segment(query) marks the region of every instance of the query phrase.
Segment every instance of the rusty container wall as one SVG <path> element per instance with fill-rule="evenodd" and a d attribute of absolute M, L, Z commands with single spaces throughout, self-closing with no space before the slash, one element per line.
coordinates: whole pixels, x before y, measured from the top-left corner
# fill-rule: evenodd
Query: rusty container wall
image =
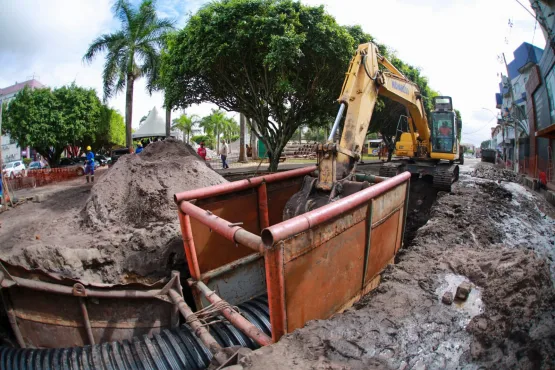
<path fill-rule="evenodd" d="M 266 262 L 268 291 L 272 323 L 273 339 L 278 340 L 281 336 L 305 325 L 308 321 L 316 319 L 326 319 L 350 306 L 363 295 L 378 286 L 381 271 L 391 263 L 402 244 L 402 236 L 405 223 L 405 208 L 407 203 L 409 174 L 404 174 L 403 178 L 399 177 L 375 186 L 378 191 L 364 190 L 358 194 L 368 194 L 367 199 L 354 203 L 351 196 L 341 199 L 345 208 L 340 211 L 333 217 L 328 217 L 324 206 L 313 218 L 309 213 L 264 231 L 267 235 L 290 235 L 284 238 L 272 239 L 272 244 L 265 254 Z M 298 226 L 302 231 L 291 234 L 287 232 L 294 224 L 307 226 Z"/>
<path fill-rule="evenodd" d="M 242 223 L 241 228 L 260 236 L 261 230 L 259 220 L 257 189 L 253 188 L 245 190 L 197 200 L 195 205 L 231 223 Z M 191 217 L 191 223 L 200 271 L 202 274 L 238 260 L 253 253 L 253 250 L 239 244 L 235 245 L 233 242 L 214 232 L 201 222 Z M 270 225 L 281 222 L 283 210 L 288 199 L 299 190 L 303 179 L 302 176 L 282 181 L 267 183 L 268 204 Z"/>
<path fill-rule="evenodd" d="M 226 271 L 203 281 L 223 299 L 231 304 L 236 305 L 266 293 L 266 279 L 264 261 L 263 257 L 236 265 L 235 263 L 255 254 L 252 250 L 241 245 L 236 245 L 210 229 L 199 221 L 192 218 L 191 224 L 201 276 L 221 269 Z M 242 227 L 256 235 L 260 235 L 261 230 L 257 188 L 196 200 L 195 205 L 220 217 L 231 223 L 237 223 L 242 222 Z M 303 177 L 296 177 L 281 181 L 267 183 L 268 216 L 270 225 L 281 222 L 283 210 L 290 197 L 300 189 Z M 195 293 L 195 301 L 198 308 L 207 307 L 208 301 L 201 295 Z"/>
<path fill-rule="evenodd" d="M 4 298 L 10 300 L 14 310 L 15 316 L 26 346 L 40 348 L 83 346 L 89 344 L 80 304 L 79 297 L 32 290 L 15 286 L 4 291 Z M 129 340 L 136 336 L 155 334 L 172 327 L 172 320 L 177 320 L 177 316 L 172 315 L 172 304 L 156 299 L 89 298 L 85 297 L 84 299 L 87 309 L 95 343 L 114 341 Z"/>

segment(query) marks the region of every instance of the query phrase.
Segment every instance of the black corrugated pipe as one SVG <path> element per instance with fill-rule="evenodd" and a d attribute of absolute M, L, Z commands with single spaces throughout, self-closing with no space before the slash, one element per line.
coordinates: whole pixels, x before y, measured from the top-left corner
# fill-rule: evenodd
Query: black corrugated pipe
<path fill-rule="evenodd" d="M 135 338 L 131 341 L 105 343 L 91 346 L 57 349 L 22 349 L 7 347 L 0 347 L 0 369 L 13 370 L 41 369 L 64 370 L 112 369 L 117 370 L 138 369 L 184 369 L 188 370 L 206 369 L 212 357 L 211 353 L 193 333 L 188 325 L 183 325 L 179 328 L 174 330 L 166 330 L 149 338 L 145 335 L 141 338 Z M 241 346 L 254 349 L 259 346 L 239 330 L 226 321 L 210 324 L 210 332 L 222 347 Z M 239 305 L 240 312 L 258 328 L 268 335 L 271 335 L 267 297 L 259 297 Z"/>

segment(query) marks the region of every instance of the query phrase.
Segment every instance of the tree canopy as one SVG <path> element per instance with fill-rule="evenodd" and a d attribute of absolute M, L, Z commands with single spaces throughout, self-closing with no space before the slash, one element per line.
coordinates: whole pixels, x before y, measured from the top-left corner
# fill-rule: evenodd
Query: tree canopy
<path fill-rule="evenodd" d="M 3 127 L 18 144 L 23 147 L 28 146 L 35 148 L 51 165 L 55 165 L 58 161 L 65 146 L 79 142 L 87 136 L 91 137 L 95 135 L 95 131 L 101 117 L 102 105 L 94 90 L 82 88 L 74 84 L 51 90 L 47 88 L 35 89 L 25 88 L 17 94 L 15 98 L 8 104 L 4 117 Z"/>
<path fill-rule="evenodd" d="M 270 169 L 275 170 L 283 147 L 299 126 L 318 121 L 328 121 L 336 108 L 335 100 L 340 91 L 346 69 L 353 51 L 354 41 L 345 28 L 338 25 L 332 16 L 326 13 L 323 7 L 306 6 L 290 0 L 226 0 L 207 4 L 193 15 L 184 29 L 169 37 L 167 50 L 162 53 L 162 81 L 166 94 L 166 102 L 173 108 L 204 102 L 211 102 L 223 109 L 242 113 L 251 120 L 254 132 L 273 154 Z"/>

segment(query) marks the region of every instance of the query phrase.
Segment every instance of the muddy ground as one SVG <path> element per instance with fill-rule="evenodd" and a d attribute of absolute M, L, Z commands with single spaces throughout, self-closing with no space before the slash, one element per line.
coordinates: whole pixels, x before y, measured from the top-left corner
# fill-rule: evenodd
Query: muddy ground
<path fill-rule="evenodd" d="M 406 245 L 398 256 L 397 263 L 386 270 L 379 288 L 365 297 L 352 308 L 327 320 L 311 321 L 303 328 L 284 337 L 276 344 L 257 351 L 242 361 L 243 368 L 252 369 L 489 369 L 498 368 L 555 369 L 555 299 L 553 261 L 555 254 L 555 223 L 546 213 L 553 214 L 553 208 L 542 199 L 516 183 L 501 181 L 489 164 L 475 163 L 463 167 L 461 178 L 450 194 L 442 192 L 435 194 L 421 178 L 410 190 L 421 188 L 420 195 L 412 192 Z M 445 291 L 453 292 L 461 281 L 471 282 L 473 289 L 468 301 L 447 305 L 440 302 Z M 508 179 L 507 174 L 501 173 L 501 178 Z"/>
<path fill-rule="evenodd" d="M 30 270 L 40 270 L 54 277 L 66 277 L 88 284 L 123 284 L 137 282 L 149 284 L 168 277 L 171 270 L 185 270 L 183 247 L 176 207 L 172 196 L 179 192 L 228 182 L 204 162 L 189 145 L 171 139 L 150 144 L 140 154 L 132 154 L 121 157 L 113 167 L 97 176 L 95 184 L 86 184 L 84 178 L 73 180 L 59 191 L 53 192 L 41 204 L 26 203 L 0 215 L 0 260 Z"/>

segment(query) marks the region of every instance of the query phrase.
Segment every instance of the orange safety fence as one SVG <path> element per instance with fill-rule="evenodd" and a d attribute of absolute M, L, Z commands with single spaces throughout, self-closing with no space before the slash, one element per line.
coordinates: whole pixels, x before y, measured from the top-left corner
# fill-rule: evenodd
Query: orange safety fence
<path fill-rule="evenodd" d="M 71 167 L 69 168 L 56 168 L 50 169 L 30 170 L 32 171 L 27 170 L 22 174 L 14 178 L 6 178 L 9 190 L 14 191 L 26 188 L 33 188 L 43 186 L 52 183 L 70 180 L 77 177 L 83 173 L 81 167 Z"/>

